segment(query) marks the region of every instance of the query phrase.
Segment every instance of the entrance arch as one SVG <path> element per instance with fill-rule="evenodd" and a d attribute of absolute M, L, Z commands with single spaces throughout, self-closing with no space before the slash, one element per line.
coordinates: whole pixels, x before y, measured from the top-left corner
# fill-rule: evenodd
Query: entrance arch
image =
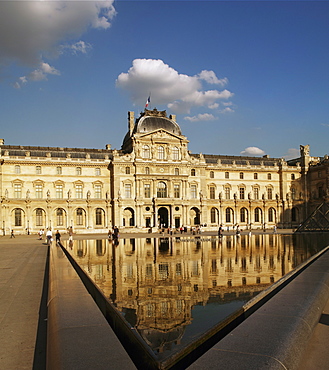
<path fill-rule="evenodd" d="M 190 209 L 190 220 L 191 220 L 190 224 L 193 225 L 200 225 L 200 210 L 198 208 L 194 207 Z"/>
<path fill-rule="evenodd" d="M 158 226 L 161 227 L 169 227 L 169 222 L 168 209 L 165 207 L 160 207 L 158 211 Z"/>

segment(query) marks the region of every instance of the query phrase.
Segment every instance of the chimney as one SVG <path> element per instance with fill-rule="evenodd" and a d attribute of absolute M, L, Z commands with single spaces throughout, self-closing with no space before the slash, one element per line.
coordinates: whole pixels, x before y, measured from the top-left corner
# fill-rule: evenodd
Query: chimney
<path fill-rule="evenodd" d="M 134 113 L 133 111 L 129 111 L 128 114 L 128 128 L 130 135 L 132 134 L 134 127 L 135 122 L 134 121 Z"/>
<path fill-rule="evenodd" d="M 5 142 L 4 139 L 0 139 L 0 145 L 4 145 Z"/>

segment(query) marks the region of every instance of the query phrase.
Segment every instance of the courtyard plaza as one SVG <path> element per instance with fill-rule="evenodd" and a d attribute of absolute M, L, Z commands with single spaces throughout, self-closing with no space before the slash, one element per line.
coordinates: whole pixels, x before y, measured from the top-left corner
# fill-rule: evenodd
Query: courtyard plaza
<path fill-rule="evenodd" d="M 22 369 L 46 369 L 47 365 L 46 353 L 47 335 L 47 307 L 48 285 L 48 261 L 49 249 L 44 240 L 38 240 L 38 234 L 30 235 L 16 235 L 14 239 L 9 235 L 0 237 L 0 360 L 0 368 L 5 370 Z M 299 366 L 298 370 L 329 369 L 329 353 L 326 348 L 329 340 L 329 300 L 324 308 L 319 321 L 314 330 Z M 74 239 L 107 239 L 107 234 L 83 234 L 74 235 Z M 121 233 L 120 238 L 139 238 L 150 237 L 150 234 L 136 233 L 132 234 L 126 233 Z M 115 361 L 106 368 L 124 368 Z M 294 232 L 291 230 L 284 230 L 280 229 L 276 232 L 285 234 Z M 152 237 L 163 237 L 162 233 L 152 234 Z M 233 231 L 225 231 L 224 235 L 233 235 Z M 206 368 L 207 364 L 199 365 L 194 368 Z M 202 235 L 217 235 L 213 232 L 206 232 Z M 61 239 L 68 240 L 69 236 L 65 234 Z M 260 230 L 256 230 L 252 233 L 264 233 Z M 273 233 L 273 229 L 267 232 Z M 226 369 L 230 369 L 229 363 Z M 247 232 L 242 230 L 242 234 Z"/>

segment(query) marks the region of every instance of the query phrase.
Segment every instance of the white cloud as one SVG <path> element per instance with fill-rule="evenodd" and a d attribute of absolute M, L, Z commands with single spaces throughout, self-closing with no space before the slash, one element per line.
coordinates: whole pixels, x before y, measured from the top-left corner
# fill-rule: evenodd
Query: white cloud
<path fill-rule="evenodd" d="M 219 112 L 224 114 L 227 113 L 233 113 L 234 111 L 232 108 L 228 107 L 225 108 Z"/>
<path fill-rule="evenodd" d="M 110 26 L 110 22 L 115 14 L 115 10 L 113 6 L 113 0 L 106 1 L 0 1 L 0 67 L 4 68 L 14 62 L 24 66 L 34 68 L 44 61 L 44 57 L 55 57 L 61 54 L 61 43 L 68 44 L 68 40 L 73 40 L 82 35 L 89 27 L 101 29 L 106 29 Z M 81 52 L 86 48 L 88 44 L 83 45 L 80 40 L 80 43 L 72 44 L 71 48 Z"/>
<path fill-rule="evenodd" d="M 265 152 L 261 149 L 257 147 L 248 147 L 244 150 L 239 153 L 246 156 L 256 156 L 265 155 Z"/>
<path fill-rule="evenodd" d="M 48 74 L 55 75 L 60 75 L 60 72 L 55 68 L 49 65 L 48 63 L 42 62 L 39 68 L 30 72 L 27 76 L 23 76 L 19 78 L 19 82 L 17 81 L 14 85 L 15 88 L 20 88 L 29 81 L 40 81 L 47 80 L 47 76 Z"/>
<path fill-rule="evenodd" d="M 218 100 L 226 100 L 232 97 L 234 94 L 227 90 L 202 90 L 202 81 L 207 79 L 209 83 L 213 83 L 221 84 L 213 71 L 202 71 L 199 75 L 193 76 L 189 76 L 185 74 L 181 74 L 161 60 L 147 59 L 135 59 L 127 73 L 122 73 L 117 77 L 116 85 L 130 94 L 132 101 L 136 104 L 142 105 L 151 91 L 151 104 L 154 106 L 158 104 L 166 104 L 170 109 L 176 113 L 189 113 L 192 107 L 207 107 L 213 109 Z"/>
<path fill-rule="evenodd" d="M 206 121 L 212 121 L 217 119 L 214 115 L 206 113 L 202 114 L 199 114 L 195 116 L 190 117 L 190 116 L 183 117 L 185 118 L 183 119 L 191 122 Z"/>
<path fill-rule="evenodd" d="M 202 80 L 205 80 L 207 83 L 212 84 L 218 84 L 222 86 L 224 86 L 228 83 L 228 79 L 227 78 L 219 79 L 217 77 L 213 71 L 204 70 L 199 74 L 199 78 Z"/>
<path fill-rule="evenodd" d="M 287 160 L 295 158 L 299 158 L 300 156 L 300 150 L 295 148 L 289 148 L 287 152 L 283 157 L 283 158 Z"/>

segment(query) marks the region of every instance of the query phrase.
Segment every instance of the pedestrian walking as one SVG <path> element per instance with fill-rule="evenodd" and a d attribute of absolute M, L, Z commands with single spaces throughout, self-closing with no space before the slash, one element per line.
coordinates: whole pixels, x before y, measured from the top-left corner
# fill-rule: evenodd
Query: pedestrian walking
<path fill-rule="evenodd" d="M 15 230 L 11 230 L 11 238 L 15 238 L 14 231 Z"/>

